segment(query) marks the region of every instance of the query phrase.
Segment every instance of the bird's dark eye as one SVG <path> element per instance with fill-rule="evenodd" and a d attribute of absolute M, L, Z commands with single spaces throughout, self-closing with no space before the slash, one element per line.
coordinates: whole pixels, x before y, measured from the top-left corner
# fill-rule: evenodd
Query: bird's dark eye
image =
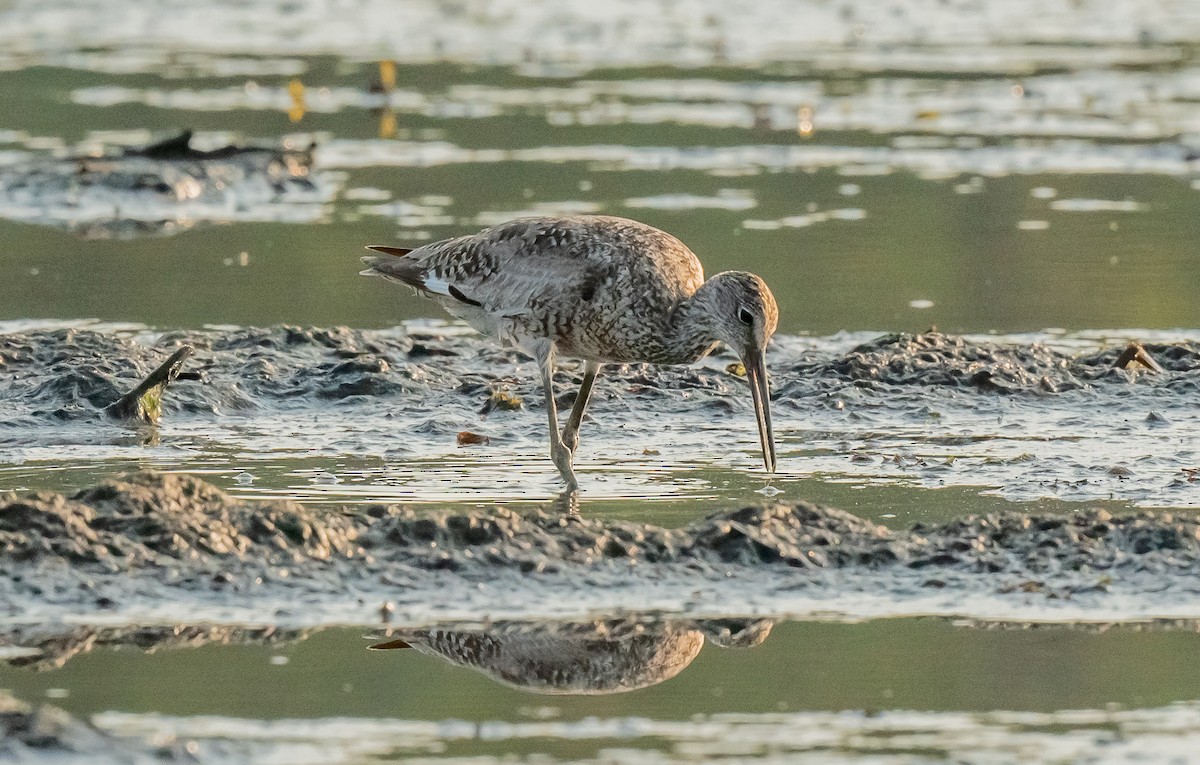
<path fill-rule="evenodd" d="M 753 314 L 745 307 L 739 309 L 737 317 L 740 322 L 747 325 L 753 325 Z"/>

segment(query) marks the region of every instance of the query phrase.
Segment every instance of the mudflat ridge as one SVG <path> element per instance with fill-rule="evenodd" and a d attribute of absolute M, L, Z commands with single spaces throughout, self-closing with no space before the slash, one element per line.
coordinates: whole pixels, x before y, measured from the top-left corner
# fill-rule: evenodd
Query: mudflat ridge
<path fill-rule="evenodd" d="M 432 587 L 473 587 L 472 582 L 519 581 L 525 590 L 536 591 L 541 577 L 557 586 L 576 586 L 583 596 L 601 578 L 630 588 L 680 577 L 691 583 L 718 584 L 730 576 L 777 585 L 788 583 L 788 572 L 799 572 L 804 587 L 834 594 L 843 585 L 821 575 L 841 571 L 884 588 L 903 585 L 908 593 L 970 585 L 994 595 L 1088 591 L 1185 585 L 1200 572 L 1200 521 L 1189 516 L 1143 512 L 1117 516 L 1096 508 L 1065 516 L 1030 515 L 1017 512 L 972 516 L 942 524 L 891 530 L 848 513 L 803 502 L 771 503 L 720 511 L 677 530 L 635 522 L 593 519 L 552 509 L 420 511 L 392 504 L 338 509 L 312 508 L 290 501 L 260 503 L 234 499 L 200 479 L 184 475 L 142 473 L 105 481 L 70 496 L 54 493 L 0 496 L 0 562 L 10 573 L 0 595 L 7 616 L 20 618 L 32 602 L 86 611 L 116 612 L 133 602 L 183 603 L 192 597 L 303 604 L 355 592 L 366 609 L 373 593 L 401 591 L 407 597 Z"/>
<path fill-rule="evenodd" d="M 310 508 L 292 501 L 254 502 L 236 500 L 205 481 L 187 475 L 139 473 L 103 482 L 69 497 L 55 493 L 0 496 L 0 558 L 12 564 L 53 559 L 90 572 L 131 574 L 160 568 L 236 570 L 238 564 L 304 567 L 329 561 L 392 562 L 427 568 L 467 571 L 512 565 L 527 571 L 617 561 L 709 567 L 781 565 L 800 568 L 961 567 L 980 572 L 1049 572 L 1072 569 L 1200 572 L 1200 521 L 1188 515 L 1146 512 L 1117 516 L 1098 508 L 1060 517 L 1003 512 L 895 531 L 840 510 L 806 503 L 771 503 L 720 512 L 676 530 L 625 521 L 604 521 L 549 509 L 518 511 L 512 509 L 429 511 L 389 504 L 338 510 Z"/>

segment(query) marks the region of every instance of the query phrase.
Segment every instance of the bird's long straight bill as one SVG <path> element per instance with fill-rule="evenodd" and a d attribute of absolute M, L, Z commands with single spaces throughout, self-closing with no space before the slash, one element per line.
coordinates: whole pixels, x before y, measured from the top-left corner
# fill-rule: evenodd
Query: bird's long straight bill
<path fill-rule="evenodd" d="M 768 380 L 766 371 L 764 354 L 760 351 L 749 355 L 744 360 L 744 364 L 751 389 L 765 467 L 770 474 L 776 471 L 776 457 L 770 410 L 770 401 Z"/>

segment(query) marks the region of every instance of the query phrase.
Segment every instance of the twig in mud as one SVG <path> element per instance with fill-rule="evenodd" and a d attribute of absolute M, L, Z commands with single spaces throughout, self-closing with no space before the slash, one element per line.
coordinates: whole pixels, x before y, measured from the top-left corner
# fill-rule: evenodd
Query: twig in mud
<path fill-rule="evenodd" d="M 168 385 L 179 377 L 183 364 L 194 352 L 193 347 L 185 345 L 176 351 L 132 390 L 104 410 L 111 417 L 118 419 L 135 420 L 147 423 L 157 423 L 161 415 L 161 405 L 162 397 Z M 189 375 L 186 379 L 196 379 Z"/>

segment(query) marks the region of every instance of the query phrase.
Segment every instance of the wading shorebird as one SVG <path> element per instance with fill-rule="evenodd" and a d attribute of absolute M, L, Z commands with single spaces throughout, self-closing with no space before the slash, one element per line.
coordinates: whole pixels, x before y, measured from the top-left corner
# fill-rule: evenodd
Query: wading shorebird
<path fill-rule="evenodd" d="M 362 257 L 368 267 L 360 273 L 409 285 L 484 334 L 531 354 L 539 363 L 548 413 L 551 458 L 571 490 L 578 486 L 572 463 L 579 430 L 596 376 L 604 363 L 691 364 L 703 358 L 721 341 L 737 353 L 743 362 L 752 394 L 764 464 L 773 474 L 776 464 L 764 353 L 777 326 L 778 306 L 765 281 L 750 272 L 722 272 L 705 281 L 701 262 L 679 239 L 648 225 L 619 217 L 576 215 L 525 218 L 413 249 L 370 245 L 368 249 L 382 254 Z M 586 361 L 582 383 L 565 427 L 559 432 L 553 377 L 556 354 Z"/>

